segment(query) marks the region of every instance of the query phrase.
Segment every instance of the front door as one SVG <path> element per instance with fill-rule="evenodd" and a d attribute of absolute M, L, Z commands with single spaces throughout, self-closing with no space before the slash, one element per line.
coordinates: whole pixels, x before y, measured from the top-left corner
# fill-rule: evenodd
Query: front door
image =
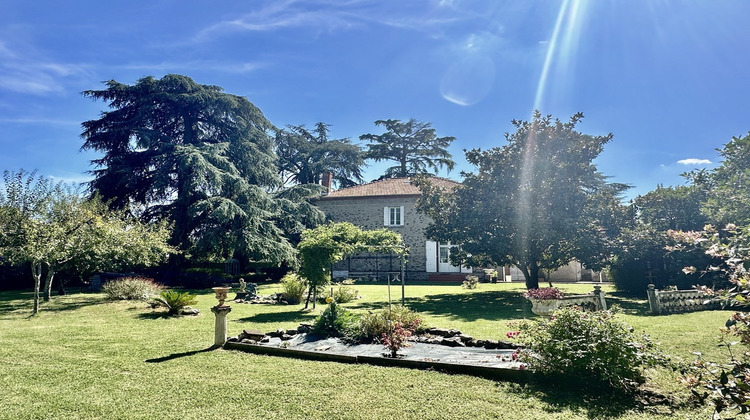
<path fill-rule="evenodd" d="M 451 245 L 449 241 L 447 244 L 439 243 L 438 248 L 438 271 L 446 273 L 453 272 L 460 272 L 461 268 L 458 266 L 453 266 L 450 261 L 450 256 L 452 251 L 457 249 L 457 245 Z"/>

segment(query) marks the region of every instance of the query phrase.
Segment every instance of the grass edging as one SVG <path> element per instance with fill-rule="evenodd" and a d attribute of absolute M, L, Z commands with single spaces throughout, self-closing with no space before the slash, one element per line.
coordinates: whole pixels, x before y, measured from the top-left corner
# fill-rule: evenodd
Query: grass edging
<path fill-rule="evenodd" d="M 342 355 L 333 353 L 275 347 L 237 342 L 226 342 L 223 348 L 229 350 L 236 350 L 250 353 L 310 360 L 357 364 L 367 364 L 376 366 L 395 367 L 424 370 L 433 370 L 446 373 L 470 375 L 492 379 L 505 380 L 519 382 L 526 382 L 533 378 L 533 372 L 526 370 L 512 369 L 490 366 L 477 366 L 422 360 L 414 360 L 383 357 Z"/>

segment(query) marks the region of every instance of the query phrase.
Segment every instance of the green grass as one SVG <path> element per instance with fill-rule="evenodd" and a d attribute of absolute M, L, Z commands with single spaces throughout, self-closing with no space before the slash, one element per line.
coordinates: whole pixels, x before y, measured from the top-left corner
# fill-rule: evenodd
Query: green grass
<path fill-rule="evenodd" d="M 381 419 L 522 418 L 545 419 L 611 418 L 626 419 L 657 418 L 709 418 L 710 410 L 686 406 L 669 416 L 641 410 L 614 395 L 588 395 L 565 387 L 541 383 L 523 384 L 501 382 L 461 375 L 448 375 L 435 372 L 297 360 L 211 349 L 214 317 L 208 309 L 216 303 L 210 291 L 198 291 L 199 317 L 167 318 L 142 303 L 104 301 L 102 294 L 77 294 L 56 297 L 43 305 L 39 315 L 31 318 L 31 293 L 0 292 L 0 419 L 199 419 L 208 418 Z M 522 284 L 482 284 L 478 290 L 467 290 L 457 286 L 406 286 L 407 306 L 423 313 L 428 325 L 459 329 L 478 338 L 504 339 L 508 321 L 531 317 L 530 304 L 520 297 Z M 650 334 L 669 353 L 689 361 L 694 350 L 719 357 L 713 341 L 729 312 L 707 312 L 656 317 L 646 315 L 647 302 L 610 296 L 608 302 L 622 305 L 626 322 Z M 228 326 L 230 335 L 236 335 L 245 327 L 268 331 L 312 321 L 326 305 L 309 312 L 301 311 L 302 305 L 232 305 Z M 385 308 L 389 296 L 385 285 L 357 284 L 363 299 L 344 305 L 358 311 Z M 655 372 L 655 387 L 680 397 L 684 393 L 670 372 Z M 589 292 L 591 285 L 561 285 L 568 292 Z M 278 290 L 278 285 L 263 285 L 258 292 L 265 294 Z M 400 301 L 400 286 L 391 288 L 393 302 Z"/>

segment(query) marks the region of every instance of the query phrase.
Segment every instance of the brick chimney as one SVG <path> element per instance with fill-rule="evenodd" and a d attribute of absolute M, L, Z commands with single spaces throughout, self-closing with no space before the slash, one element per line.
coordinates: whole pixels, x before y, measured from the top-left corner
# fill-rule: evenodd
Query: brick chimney
<path fill-rule="evenodd" d="M 332 186 L 332 180 L 333 176 L 332 172 L 328 171 L 323 173 L 322 176 L 321 184 L 326 188 L 326 192 L 323 194 L 327 194 L 331 192 Z"/>

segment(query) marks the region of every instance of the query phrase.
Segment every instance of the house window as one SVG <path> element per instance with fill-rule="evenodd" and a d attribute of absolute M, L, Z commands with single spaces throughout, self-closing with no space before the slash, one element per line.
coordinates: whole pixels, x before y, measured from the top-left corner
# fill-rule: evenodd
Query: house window
<path fill-rule="evenodd" d="M 397 206 L 393 207 L 384 207 L 384 226 L 403 226 L 404 224 L 403 214 L 404 206 Z"/>

